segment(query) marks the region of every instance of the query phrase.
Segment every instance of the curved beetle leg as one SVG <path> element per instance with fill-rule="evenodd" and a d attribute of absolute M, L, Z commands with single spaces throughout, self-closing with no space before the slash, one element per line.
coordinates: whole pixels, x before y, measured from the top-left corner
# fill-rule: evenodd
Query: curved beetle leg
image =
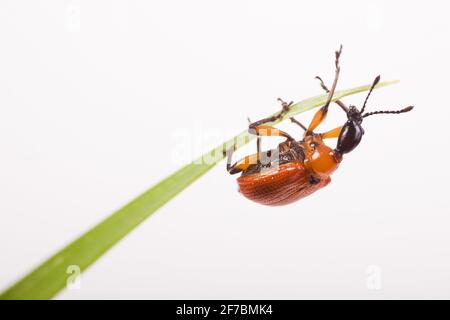
<path fill-rule="evenodd" d="M 259 126 L 267 123 L 276 121 L 283 117 L 289 110 L 290 106 L 294 103 L 292 101 L 288 103 L 284 101 L 280 98 L 276 99 L 281 102 L 282 108 L 282 110 L 277 114 L 276 115 L 265 118 L 249 124 L 249 130 L 255 128 Z"/>
<path fill-rule="evenodd" d="M 347 113 L 349 109 L 341 100 L 336 100 L 335 103 L 339 105 L 344 112 Z M 330 91 L 326 86 L 323 81 L 321 77 L 317 76 L 315 78 L 319 80 L 322 88 L 326 93 L 329 93 Z"/>
<path fill-rule="evenodd" d="M 301 123 L 293 117 L 290 117 L 291 122 L 296 124 L 301 127 L 304 131 L 307 131 L 307 128 Z"/>
<path fill-rule="evenodd" d="M 288 103 L 284 101 L 280 98 L 278 98 L 282 105 L 282 110 L 276 115 L 262 119 L 253 123 L 249 124 L 249 130 L 248 128 L 249 133 L 257 135 L 257 147 L 258 163 L 260 159 L 261 149 L 261 141 L 260 136 L 281 136 L 285 137 L 289 140 L 294 140 L 289 134 L 285 132 L 268 125 L 265 125 L 266 123 L 273 122 L 281 118 L 289 111 L 289 107 L 294 103 L 292 101 Z"/>
<path fill-rule="evenodd" d="M 334 138 L 338 138 L 341 132 L 343 126 L 340 126 L 326 132 L 322 133 L 319 134 L 322 139 Z"/>
<path fill-rule="evenodd" d="M 232 144 L 234 145 L 227 150 L 225 150 L 225 144 L 224 147 L 223 153 L 224 157 L 226 154 L 227 158 L 226 168 L 229 173 L 232 174 L 239 172 L 239 171 L 234 172 L 234 171 L 236 164 L 232 165 L 234 166 L 231 165 L 232 161 L 232 156 L 234 152 L 236 149 L 236 144 Z"/>
<path fill-rule="evenodd" d="M 235 164 L 231 165 L 231 156 L 228 158 L 227 163 L 227 170 L 231 175 L 244 171 L 250 167 L 251 165 L 256 164 L 258 160 L 258 155 L 256 154 L 252 154 L 254 155 L 247 156 L 240 160 L 235 163 Z"/>
<path fill-rule="evenodd" d="M 324 106 L 319 109 L 315 114 L 305 134 L 306 135 L 311 135 L 316 128 L 324 121 L 327 115 L 329 105 L 330 105 L 333 95 L 337 85 L 337 83 L 339 76 L 340 71 L 339 60 L 342 51 L 342 47 L 341 45 L 339 51 L 335 51 L 335 65 L 336 69 L 335 74 L 335 78 L 330 91 L 329 92 L 328 97 L 326 102 Z"/>

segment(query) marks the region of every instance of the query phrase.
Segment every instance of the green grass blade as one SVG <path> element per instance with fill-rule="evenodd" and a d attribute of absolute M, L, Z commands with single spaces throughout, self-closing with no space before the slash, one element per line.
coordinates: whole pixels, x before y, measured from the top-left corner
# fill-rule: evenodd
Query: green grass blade
<path fill-rule="evenodd" d="M 238 148 L 252 140 L 254 136 L 245 131 L 200 157 L 163 180 L 142 194 L 98 224 L 36 268 L 0 295 L 0 299 L 47 299 L 51 298 L 66 286 L 67 279 L 71 275 L 66 272 L 69 266 L 75 265 L 84 271 L 109 249 L 153 213 L 213 167 L 218 162 L 223 159 L 223 153 L 224 145 L 228 147 L 236 142 Z M 321 95 L 293 104 L 287 116 L 273 123 L 277 123 L 293 115 L 306 111 L 324 104 L 326 100 L 326 95 Z M 333 100 L 342 99 L 340 98 L 369 90 L 370 84 L 352 89 L 339 91 L 335 93 Z M 389 85 L 398 81 L 380 82 L 377 87 Z"/>

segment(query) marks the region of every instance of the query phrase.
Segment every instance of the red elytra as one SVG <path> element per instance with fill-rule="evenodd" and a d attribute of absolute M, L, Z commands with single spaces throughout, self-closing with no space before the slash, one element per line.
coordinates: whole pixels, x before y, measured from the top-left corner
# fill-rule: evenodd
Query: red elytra
<path fill-rule="evenodd" d="M 289 204 L 303 198 L 324 187 L 331 181 L 330 177 L 321 180 L 317 183 L 311 183 L 311 176 L 300 161 L 296 161 L 280 165 L 277 169 L 271 169 L 265 172 L 241 176 L 237 180 L 239 188 L 239 192 L 249 199 L 260 204 L 273 206 Z"/>

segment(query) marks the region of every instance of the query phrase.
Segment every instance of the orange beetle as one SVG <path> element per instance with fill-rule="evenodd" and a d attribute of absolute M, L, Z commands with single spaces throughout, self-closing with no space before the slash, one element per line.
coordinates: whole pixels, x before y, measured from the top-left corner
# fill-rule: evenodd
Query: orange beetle
<path fill-rule="evenodd" d="M 343 46 L 335 53 L 336 57 L 335 61 L 336 71 L 334 81 L 330 91 L 318 76 L 323 89 L 329 94 L 324 106 L 317 111 L 308 127 L 306 127 L 292 117 L 290 119 L 305 131 L 302 140 L 297 141 L 288 134 L 266 124 L 281 118 L 288 112 L 292 102 L 287 103 L 279 99 L 282 103 L 282 111 L 277 115 L 260 120 L 249 125 L 249 132 L 257 136 L 257 153 L 249 156 L 231 165 L 231 159 L 234 147 L 228 151 L 227 170 L 230 174 L 243 173 L 237 180 L 240 192 L 247 198 L 258 203 L 266 205 L 285 205 L 306 197 L 330 183 L 330 175 L 337 169 L 345 154 L 353 150 L 360 142 L 364 132 L 361 125 L 364 118 L 374 114 L 381 114 L 385 113 L 396 114 L 407 112 L 413 109 L 412 106 L 396 111 L 379 111 L 364 113 L 367 101 L 373 89 L 379 81 L 380 77 L 376 77 L 360 111 L 354 106 L 348 107 L 339 100 L 335 101 L 347 115 L 347 120 L 344 125 L 323 133 L 314 133 L 314 129 L 325 120 L 336 86 L 340 72 L 339 59 Z M 261 152 L 260 147 L 260 136 L 283 136 L 287 140 L 279 144 L 277 149 Z M 334 149 L 326 145 L 322 139 L 338 138 L 337 145 Z"/>

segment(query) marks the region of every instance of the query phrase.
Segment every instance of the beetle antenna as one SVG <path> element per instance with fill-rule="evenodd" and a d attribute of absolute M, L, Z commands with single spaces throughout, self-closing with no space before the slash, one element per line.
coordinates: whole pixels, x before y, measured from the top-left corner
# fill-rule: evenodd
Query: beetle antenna
<path fill-rule="evenodd" d="M 379 74 L 374 80 L 374 81 L 369 91 L 368 95 L 367 95 L 362 108 L 360 112 L 362 114 L 364 112 L 366 105 L 367 102 L 369 97 L 371 94 L 374 88 L 378 83 L 380 79 L 380 78 Z"/>
<path fill-rule="evenodd" d="M 398 114 L 408 112 L 412 110 L 413 108 L 413 106 L 409 106 L 405 108 L 400 110 L 390 111 L 376 111 L 367 113 L 361 116 L 364 118 L 372 115 L 379 114 Z"/>

